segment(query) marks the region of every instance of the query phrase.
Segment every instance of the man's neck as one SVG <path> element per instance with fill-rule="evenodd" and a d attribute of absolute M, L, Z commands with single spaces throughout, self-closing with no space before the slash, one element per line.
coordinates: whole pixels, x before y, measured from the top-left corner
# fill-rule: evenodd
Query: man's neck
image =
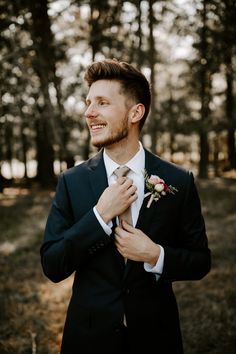
<path fill-rule="evenodd" d="M 105 148 L 105 151 L 108 156 L 119 165 L 125 165 L 128 161 L 132 159 L 133 156 L 138 152 L 140 147 L 138 139 L 134 144 L 130 144 L 124 143 L 119 142 L 119 144 L 115 144 L 111 146 Z"/>

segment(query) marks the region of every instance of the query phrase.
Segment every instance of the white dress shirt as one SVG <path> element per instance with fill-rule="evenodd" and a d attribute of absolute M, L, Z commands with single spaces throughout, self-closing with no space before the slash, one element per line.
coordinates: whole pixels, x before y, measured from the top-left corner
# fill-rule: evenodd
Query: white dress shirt
<path fill-rule="evenodd" d="M 144 197 L 144 180 L 145 158 L 145 153 L 141 142 L 140 145 L 139 151 L 134 155 L 132 159 L 128 161 L 125 165 L 131 169 L 128 173 L 127 176 L 133 180 L 133 184 L 137 187 L 137 191 L 138 197 L 131 205 L 131 215 L 132 213 L 133 226 L 135 226 L 137 222 L 139 214 L 140 209 L 142 205 Z M 103 155 L 106 172 L 107 173 L 108 185 L 110 185 L 115 182 L 116 178 L 114 172 L 118 167 L 122 167 L 110 158 L 106 153 L 105 148 L 103 154 Z M 153 268 L 149 263 L 144 263 L 144 268 L 147 272 L 151 272 L 155 273 L 156 279 L 158 280 L 163 271 L 164 255 L 164 250 L 162 246 L 160 246 L 160 255 L 157 262 Z M 103 221 L 95 206 L 93 209 L 96 217 L 104 230 L 109 236 L 112 232 L 112 220 L 107 224 Z M 118 217 L 117 220 L 118 223 Z"/>

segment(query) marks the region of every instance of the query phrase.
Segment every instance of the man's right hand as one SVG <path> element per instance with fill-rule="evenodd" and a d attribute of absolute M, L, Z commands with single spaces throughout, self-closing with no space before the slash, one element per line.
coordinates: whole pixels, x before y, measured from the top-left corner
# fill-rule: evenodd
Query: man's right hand
<path fill-rule="evenodd" d="M 121 215 L 138 197 L 137 192 L 137 187 L 133 185 L 133 181 L 129 178 L 125 177 L 119 177 L 115 182 L 115 183 L 106 188 L 100 197 L 96 206 L 97 211 L 106 224 L 115 217 Z"/>

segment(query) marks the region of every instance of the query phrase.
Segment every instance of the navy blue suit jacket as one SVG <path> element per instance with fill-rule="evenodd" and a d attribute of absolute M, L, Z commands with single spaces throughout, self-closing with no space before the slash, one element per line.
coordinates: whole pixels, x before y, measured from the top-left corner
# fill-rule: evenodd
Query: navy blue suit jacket
<path fill-rule="evenodd" d="M 174 195 L 168 194 L 152 204 L 150 208 L 146 208 L 148 198 L 144 199 L 136 226 L 146 234 L 155 242 L 163 246 L 165 254 L 163 272 L 160 279 L 156 281 L 155 275 L 144 270 L 143 263 L 128 260 L 126 265 L 115 247 L 113 235 L 107 236 L 94 214 L 93 209 L 101 194 L 108 185 L 102 152 L 85 162 L 62 173 L 59 177 L 56 193 L 49 214 L 45 230 L 44 240 L 40 250 L 43 270 L 46 276 L 54 282 L 59 282 L 74 273 L 73 288 L 64 328 L 61 354 L 88 354 L 96 352 L 98 354 L 113 354 L 124 353 L 121 344 L 123 316 L 125 311 L 132 350 L 147 352 L 154 346 L 159 354 L 175 354 L 183 352 L 177 304 L 172 288 L 172 282 L 182 280 L 199 280 L 210 271 L 211 259 L 200 202 L 192 173 L 165 161 L 145 150 L 145 167 L 149 175 L 158 175 L 169 185 L 175 186 L 179 191 Z"/>

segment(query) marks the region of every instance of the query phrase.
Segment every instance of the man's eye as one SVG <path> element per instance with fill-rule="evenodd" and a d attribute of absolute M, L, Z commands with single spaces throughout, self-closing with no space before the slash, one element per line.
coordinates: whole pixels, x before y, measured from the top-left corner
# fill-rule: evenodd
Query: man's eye
<path fill-rule="evenodd" d="M 100 101 L 100 105 L 106 105 L 108 103 L 105 101 Z"/>

